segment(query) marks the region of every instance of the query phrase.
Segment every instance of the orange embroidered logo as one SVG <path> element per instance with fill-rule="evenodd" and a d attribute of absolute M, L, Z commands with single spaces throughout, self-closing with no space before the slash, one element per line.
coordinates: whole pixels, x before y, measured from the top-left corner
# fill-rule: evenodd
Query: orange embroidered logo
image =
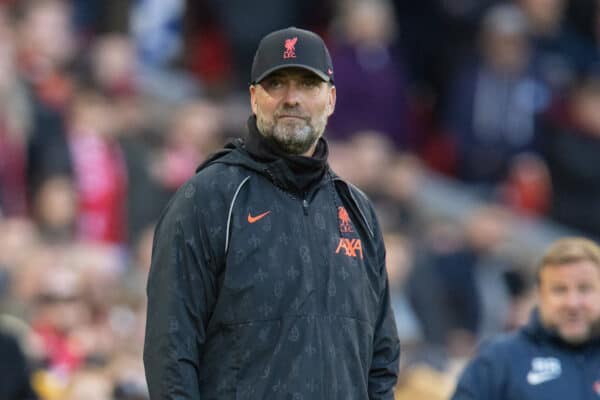
<path fill-rule="evenodd" d="M 249 213 L 247 217 L 247 219 L 248 223 L 252 224 L 258 221 L 267 215 L 270 214 L 271 211 L 267 211 L 265 212 L 255 216 L 253 216 Z"/>
<path fill-rule="evenodd" d="M 353 229 L 351 221 L 349 216 L 345 208 L 341 206 L 339 207 L 338 208 L 338 216 L 340 227 L 340 231 L 343 233 L 353 232 Z"/>
<path fill-rule="evenodd" d="M 296 44 L 298 40 L 297 36 L 293 38 L 285 40 L 285 45 L 284 43 L 285 49 L 283 54 L 283 58 L 286 59 L 292 58 L 296 58 L 295 47 Z"/>
<path fill-rule="evenodd" d="M 336 249 L 336 254 L 339 254 L 341 250 L 344 250 L 344 255 L 357 258 L 357 251 L 360 258 L 363 259 L 362 244 L 360 239 L 356 239 L 340 238 L 339 244 Z"/>

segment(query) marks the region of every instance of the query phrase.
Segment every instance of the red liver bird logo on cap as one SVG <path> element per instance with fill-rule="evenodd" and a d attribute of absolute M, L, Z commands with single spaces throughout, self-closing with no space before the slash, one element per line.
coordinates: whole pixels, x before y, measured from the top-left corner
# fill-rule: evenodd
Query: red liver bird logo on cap
<path fill-rule="evenodd" d="M 285 48 L 285 49 L 283 53 L 283 58 L 286 59 L 292 58 L 296 58 L 295 47 L 296 44 L 299 38 L 295 37 L 294 38 L 286 39 L 284 44 Z"/>

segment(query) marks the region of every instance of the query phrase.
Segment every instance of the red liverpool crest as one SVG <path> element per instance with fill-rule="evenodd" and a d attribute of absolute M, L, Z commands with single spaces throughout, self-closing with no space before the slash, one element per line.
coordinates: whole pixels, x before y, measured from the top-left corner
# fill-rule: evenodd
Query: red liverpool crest
<path fill-rule="evenodd" d="M 285 49 L 283 53 L 283 58 L 286 59 L 292 58 L 296 58 L 295 47 L 296 44 L 299 38 L 295 37 L 294 38 L 286 39 L 284 44 L 285 48 Z"/>
<path fill-rule="evenodd" d="M 338 218 L 340 226 L 340 231 L 344 233 L 353 232 L 353 229 L 351 221 L 349 216 L 345 208 L 341 206 L 339 207 L 338 208 Z"/>

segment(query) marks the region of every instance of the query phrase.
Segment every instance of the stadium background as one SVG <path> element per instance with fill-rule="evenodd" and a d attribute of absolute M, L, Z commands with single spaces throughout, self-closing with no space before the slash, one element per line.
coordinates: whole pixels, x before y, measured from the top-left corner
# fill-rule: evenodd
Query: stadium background
<path fill-rule="evenodd" d="M 532 261 L 551 240 L 569 233 L 600 237 L 600 74 L 600 2 L 593 0 L 389 0 L 197 0 L 0 0 L 0 330 L 17 335 L 30 363 L 33 386 L 42 399 L 146 399 L 141 357 L 145 314 L 145 281 L 150 259 L 153 225 L 168 198 L 193 172 L 196 166 L 229 138 L 241 134 L 249 112 L 247 89 L 252 55 L 260 38 L 272 30 L 294 25 L 319 32 L 331 48 L 339 102 L 328 131 L 333 169 L 366 191 L 375 202 L 385 232 L 394 305 L 402 346 L 402 368 L 397 399 L 444 399 L 451 393 L 456 377 L 480 340 L 523 324 L 533 303 Z"/>

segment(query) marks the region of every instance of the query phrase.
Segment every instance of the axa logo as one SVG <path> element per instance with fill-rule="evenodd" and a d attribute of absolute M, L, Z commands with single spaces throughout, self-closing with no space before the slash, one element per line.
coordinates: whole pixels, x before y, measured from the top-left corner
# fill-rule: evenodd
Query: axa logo
<path fill-rule="evenodd" d="M 352 225 L 350 218 L 345 208 L 346 207 L 341 206 L 339 207 L 338 208 L 338 217 L 340 229 L 340 232 L 344 233 L 353 232 L 353 228 Z"/>
<path fill-rule="evenodd" d="M 531 369 L 527 375 L 527 382 L 531 385 L 538 385 L 557 378 L 561 375 L 562 371 L 560 360 L 554 357 L 549 357 L 545 358 L 541 357 L 536 357 L 532 359 Z"/>
<path fill-rule="evenodd" d="M 296 53 L 295 46 L 298 40 L 298 38 L 297 37 L 293 37 L 285 40 L 285 49 L 283 53 L 283 58 L 286 59 L 292 58 L 296 58 Z"/>
<path fill-rule="evenodd" d="M 338 245 L 336 249 L 335 253 L 338 254 L 342 251 L 344 252 L 344 255 L 355 258 L 358 257 L 362 259 L 363 257 L 362 244 L 360 239 L 352 238 L 353 239 L 345 238 L 340 238 Z"/>

